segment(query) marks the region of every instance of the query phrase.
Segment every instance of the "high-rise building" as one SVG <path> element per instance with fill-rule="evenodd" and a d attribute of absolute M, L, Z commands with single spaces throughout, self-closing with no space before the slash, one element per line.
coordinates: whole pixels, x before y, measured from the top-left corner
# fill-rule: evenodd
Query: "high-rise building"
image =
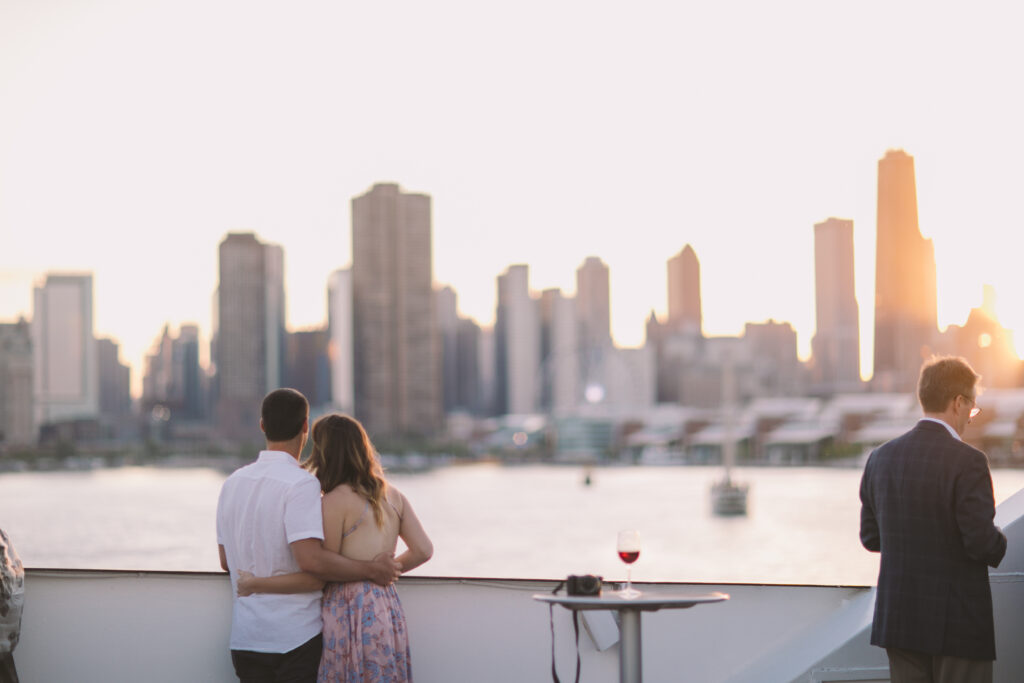
<path fill-rule="evenodd" d="M 155 342 L 150 352 L 146 357 L 141 406 L 144 413 L 150 412 L 158 405 L 160 414 L 166 409 L 165 418 L 176 420 L 194 420 L 206 417 L 203 384 L 203 376 L 199 361 L 199 330 L 196 324 L 182 324 L 176 337 L 171 333 L 169 325 L 165 325 L 161 335 Z"/>
<path fill-rule="evenodd" d="M 215 368 L 215 411 L 218 428 L 228 438 L 259 440 L 258 418 L 262 398 L 270 391 L 280 386 L 282 378 L 285 324 L 283 270 L 283 251 L 281 246 L 261 243 L 253 233 L 229 233 L 219 246 L 219 283 L 216 298 L 215 328 L 212 355 Z"/>
<path fill-rule="evenodd" d="M 456 409 L 465 411 L 474 415 L 485 415 L 488 409 L 485 399 L 480 360 L 480 347 L 482 343 L 482 332 L 480 327 L 473 319 L 466 317 L 459 317 L 456 340 L 457 388 L 455 399 Z"/>
<path fill-rule="evenodd" d="M 541 406 L 546 412 L 557 413 L 569 411 L 576 407 L 582 393 L 579 380 L 580 362 L 578 335 L 580 327 L 577 318 L 576 299 L 564 296 L 559 289 L 547 289 L 542 292 L 540 303 L 541 331 L 540 337 L 541 351 Z"/>
<path fill-rule="evenodd" d="M 709 383 L 695 377 L 713 374 L 704 359 L 704 339 L 702 331 L 702 309 L 700 283 L 700 265 L 693 248 L 688 243 L 681 251 L 667 261 L 668 318 L 663 322 L 658 320 L 652 310 L 646 325 L 647 346 L 653 350 L 657 401 L 690 405 L 704 405 L 713 400 L 704 395 Z"/>
<path fill-rule="evenodd" d="M 103 418 L 111 418 L 116 425 L 116 419 L 131 414 L 131 402 L 130 385 L 131 371 L 130 366 L 121 362 L 119 355 L 119 345 L 115 340 L 108 338 L 99 338 L 96 340 L 98 359 L 99 395 L 99 405 L 100 413 Z"/>
<path fill-rule="evenodd" d="M 15 323 L 0 324 L 0 447 L 33 445 L 36 441 L 36 432 L 34 428 L 33 371 L 33 353 L 30 326 L 23 318 Z"/>
<path fill-rule="evenodd" d="M 610 268 L 598 257 L 592 256 L 586 258 L 584 262 L 576 271 L 577 292 L 576 297 L 576 307 L 580 330 L 579 339 L 581 346 L 586 349 L 604 349 L 611 346 L 612 341 L 610 325 Z"/>
<path fill-rule="evenodd" d="M 457 309 L 457 295 L 449 285 L 436 291 L 437 315 L 442 344 L 442 391 L 445 414 L 460 412 L 472 414 L 481 414 L 486 410 L 481 400 L 479 360 L 480 328 L 473 320 L 460 316 Z"/>
<path fill-rule="evenodd" d="M 355 415 L 354 387 L 352 269 L 338 269 L 330 275 L 328 286 L 328 354 L 330 362 L 331 382 L 331 402 L 335 409 L 350 415 Z"/>
<path fill-rule="evenodd" d="M 530 295 L 527 265 L 520 264 L 511 266 L 497 278 L 498 294 L 495 327 L 495 409 L 497 414 L 530 414 L 538 411 L 540 397 L 540 333 L 538 302 Z"/>
<path fill-rule="evenodd" d="M 174 339 L 170 332 L 169 325 L 165 324 L 160 336 L 155 341 L 149 352 L 144 359 L 143 386 L 141 404 L 143 413 L 148 413 L 155 406 L 169 407 L 177 402 L 173 362 L 173 343 Z"/>
<path fill-rule="evenodd" d="M 458 365 L 457 361 L 458 329 L 457 296 L 453 288 L 445 286 L 436 291 L 436 312 L 441 344 L 441 370 L 442 398 L 443 408 L 446 415 L 452 412 L 457 407 L 458 379 Z"/>
<path fill-rule="evenodd" d="M 372 435 L 428 435 L 438 432 L 443 424 L 440 370 L 440 343 L 436 320 L 432 273 L 431 198 L 425 194 L 404 193 L 397 184 L 376 184 L 370 191 L 352 200 L 352 265 L 355 413 Z"/>
<path fill-rule="evenodd" d="M 35 394 L 36 425 L 75 420 L 95 420 L 99 413 L 99 388 L 96 346 L 93 328 L 93 279 L 91 274 L 49 274 L 43 283 L 34 289 L 34 311 L 31 326 L 34 363 L 33 375 Z"/>
<path fill-rule="evenodd" d="M 1024 385 L 1024 365 L 1017 355 L 1013 340 L 1013 332 L 1003 327 L 997 316 L 995 289 L 989 285 L 984 285 L 982 305 L 971 309 L 963 326 L 950 324 L 940 336 L 937 352 L 963 357 L 982 378 L 982 382 L 986 388 L 1016 388 Z"/>
<path fill-rule="evenodd" d="M 702 331 L 702 316 L 700 282 L 700 265 L 693 248 L 688 243 L 680 253 L 669 259 L 667 263 L 668 279 L 668 318 L 667 325 L 671 333 L 683 333 L 700 335 Z"/>
<path fill-rule="evenodd" d="M 183 417 L 191 420 L 200 419 L 207 417 L 207 406 L 204 374 L 200 364 L 199 347 L 199 329 L 197 324 L 190 323 L 180 325 L 178 337 L 175 344 L 174 356 L 182 389 L 181 393 L 182 399 L 181 413 Z"/>
<path fill-rule="evenodd" d="M 936 271 L 932 240 L 923 238 L 919 230 L 914 163 L 913 157 L 900 150 L 889 150 L 878 164 L 876 271 L 874 352 L 874 373 L 872 384 L 878 389 L 886 391 L 911 391 L 915 387 L 922 360 L 929 355 L 937 333 Z"/>
<path fill-rule="evenodd" d="M 606 356 L 612 353 L 612 339 L 610 331 L 610 275 L 608 266 L 602 262 L 600 258 L 591 256 L 576 271 L 577 292 L 575 299 L 575 306 L 579 329 L 578 338 L 578 357 L 580 380 L 584 387 L 591 385 L 602 385 L 605 381 L 603 371 L 606 365 Z"/>
<path fill-rule="evenodd" d="M 479 396 L 480 414 L 491 415 L 502 414 L 498 412 L 497 369 L 496 326 L 486 327 L 479 327 L 477 342 L 477 364 L 479 376 Z"/>
<path fill-rule="evenodd" d="M 797 333 L 790 323 L 769 320 L 762 323 L 746 323 L 743 338 L 743 344 L 747 349 L 751 365 L 750 388 L 754 395 L 763 396 L 794 396 L 802 394 L 805 388 L 805 369 L 799 360 L 797 350 Z M 736 370 L 738 379 L 742 385 L 745 370 L 737 365 Z"/>
<path fill-rule="evenodd" d="M 326 328 L 290 332 L 287 336 L 286 370 L 283 384 L 299 391 L 306 396 L 312 409 L 322 409 L 331 404 L 331 379 L 329 355 L 329 335 Z"/>
<path fill-rule="evenodd" d="M 587 388 L 586 400 L 603 404 L 625 410 L 640 411 L 656 404 L 655 350 L 646 346 L 639 348 L 618 348 L 610 350 L 604 357 L 604 367 L 601 373 L 603 380 L 598 391 L 592 386 Z"/>
<path fill-rule="evenodd" d="M 855 292 L 853 221 L 833 218 L 814 225 L 816 331 L 812 341 L 812 386 L 815 392 L 832 394 L 859 390 L 861 386 L 859 359 L 859 310 Z"/>

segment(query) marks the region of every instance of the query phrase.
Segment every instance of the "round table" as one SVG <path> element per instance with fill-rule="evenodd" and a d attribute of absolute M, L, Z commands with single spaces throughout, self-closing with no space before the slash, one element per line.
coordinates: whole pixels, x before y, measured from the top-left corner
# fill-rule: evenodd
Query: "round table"
<path fill-rule="evenodd" d="M 617 610 L 620 614 L 620 683 L 642 683 L 641 632 L 641 612 L 665 609 L 685 609 L 701 604 L 721 602 L 729 599 L 729 595 L 718 592 L 690 594 L 645 590 L 636 598 L 625 598 L 616 592 L 610 592 L 597 596 L 585 596 L 546 594 L 534 594 L 533 599 L 541 602 L 557 604 L 571 610 Z"/>

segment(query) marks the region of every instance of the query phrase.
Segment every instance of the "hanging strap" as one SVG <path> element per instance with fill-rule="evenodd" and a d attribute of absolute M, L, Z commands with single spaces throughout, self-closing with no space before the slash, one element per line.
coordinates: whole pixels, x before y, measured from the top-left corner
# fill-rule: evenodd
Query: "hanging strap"
<path fill-rule="evenodd" d="M 555 659 L 555 634 L 553 620 L 553 609 L 554 603 L 549 603 L 549 621 L 551 633 L 551 662 L 553 682 L 556 683 L 561 683 L 557 673 Z M 563 587 L 565 582 L 561 581 L 554 589 L 551 593 L 556 594 Z"/>
<path fill-rule="evenodd" d="M 579 646 L 579 619 L 578 610 L 572 610 L 575 640 L 576 660 L 575 683 L 579 683 L 581 671 L 581 662 Z M 555 658 L 555 635 L 553 619 L 553 603 L 549 603 L 549 620 L 551 632 L 552 652 L 552 675 L 554 683 L 561 683 L 557 673 Z M 552 593 L 555 594 L 564 586 L 564 580 L 556 586 Z"/>
<path fill-rule="evenodd" d="M 581 664 L 579 646 L 579 610 L 572 610 L 573 616 L 573 622 L 575 634 L 576 660 L 576 666 L 575 683 L 579 683 L 581 670 Z"/>

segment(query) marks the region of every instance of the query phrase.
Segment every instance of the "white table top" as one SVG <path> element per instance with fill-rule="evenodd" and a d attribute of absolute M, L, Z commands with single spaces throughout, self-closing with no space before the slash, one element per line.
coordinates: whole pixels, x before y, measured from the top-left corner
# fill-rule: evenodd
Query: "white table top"
<path fill-rule="evenodd" d="M 543 602 L 558 604 L 573 610 L 625 610 L 656 611 L 662 609 L 683 609 L 699 604 L 721 602 L 729 599 L 730 595 L 719 592 L 713 592 L 698 594 L 691 594 L 644 590 L 637 598 L 624 598 L 616 591 L 605 591 L 601 596 L 571 596 L 563 594 L 533 594 L 533 599 Z"/>

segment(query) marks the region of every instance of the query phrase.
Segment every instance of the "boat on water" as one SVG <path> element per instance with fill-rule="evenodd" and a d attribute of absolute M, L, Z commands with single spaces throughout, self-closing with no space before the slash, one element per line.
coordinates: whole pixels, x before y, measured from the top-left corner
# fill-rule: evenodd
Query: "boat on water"
<path fill-rule="evenodd" d="M 713 484 L 711 492 L 712 510 L 717 516 L 745 516 L 747 512 L 747 501 L 750 485 L 735 483 L 732 478 L 732 472 L 735 462 L 736 453 L 735 420 L 737 409 L 735 396 L 736 392 L 734 371 L 731 359 L 727 359 L 723 367 L 723 402 L 725 433 L 722 442 L 722 456 L 725 473 L 723 479 Z"/>
<path fill-rule="evenodd" d="M 711 494 L 713 512 L 720 516 L 742 516 L 747 514 L 747 501 L 749 489 L 748 484 L 736 484 L 728 477 L 713 484 Z"/>
<path fill-rule="evenodd" d="M 231 588 L 225 573 L 61 570 L 28 569 L 22 639 L 14 654 L 19 673 L 25 683 L 203 683 L 236 682 L 228 654 Z M 701 683 L 831 683 L 835 681 L 889 681 L 885 652 L 868 644 L 875 592 L 871 586 L 825 586 L 673 583 L 636 585 L 642 590 L 685 593 L 720 591 L 731 596 L 729 601 L 680 610 L 645 613 L 642 618 L 643 673 L 648 683 L 686 681 Z M 398 584 L 411 632 L 413 674 L 418 683 L 517 683 L 551 680 L 552 637 L 548 607 L 533 600 L 531 595 L 554 589 L 555 580 L 405 577 Z M 998 658 L 994 668 L 997 683 L 1016 683 L 1024 679 L 1024 575 L 1024 491 L 999 505 L 996 520 L 1009 538 L 1008 551 L 1000 567 L 990 573 L 995 610 Z M 598 683 L 618 681 L 618 642 L 599 650 L 595 639 L 581 628 L 582 681 Z M 556 661 L 562 681 L 570 678 L 576 663 L 571 613 L 553 608 Z"/>

